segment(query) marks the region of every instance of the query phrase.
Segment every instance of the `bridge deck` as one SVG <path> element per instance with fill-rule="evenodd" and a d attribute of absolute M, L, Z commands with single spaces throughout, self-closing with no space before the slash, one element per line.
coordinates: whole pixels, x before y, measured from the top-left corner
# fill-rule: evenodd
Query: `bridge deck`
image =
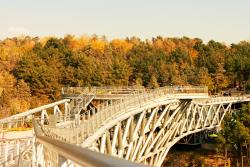
<path fill-rule="evenodd" d="M 152 116 L 150 116 L 146 119 L 156 120 L 158 124 L 148 123 L 147 128 L 143 131 L 146 133 L 151 133 L 152 126 L 159 128 L 163 126 L 163 120 L 160 114 L 157 116 L 153 116 L 153 113 L 158 113 L 153 109 L 165 106 L 174 111 L 178 108 L 178 105 L 171 109 L 171 105 L 179 103 L 179 100 L 186 101 L 185 105 L 181 107 L 184 112 L 177 116 L 170 127 L 184 126 L 180 124 L 185 120 L 176 121 L 184 116 L 183 113 L 187 115 L 193 112 L 199 119 L 196 124 L 189 122 L 193 129 L 189 132 L 192 133 L 202 130 L 198 125 L 203 121 L 212 125 L 217 126 L 219 125 L 222 117 L 218 112 L 222 109 L 224 115 L 233 103 L 240 103 L 250 101 L 250 96 L 234 97 L 225 97 L 209 98 L 206 87 L 166 87 L 153 90 L 137 89 L 128 90 L 126 89 L 117 89 L 115 90 L 109 89 L 102 91 L 96 89 L 94 94 L 93 90 L 87 89 L 80 91 L 81 95 L 85 95 L 87 97 L 80 100 L 83 100 L 74 106 L 71 100 L 67 99 L 40 107 L 5 119 L 0 120 L 0 122 L 2 129 L 7 127 L 15 121 L 30 121 L 31 118 L 39 113 L 41 114 L 40 124 L 50 130 L 50 137 L 72 143 L 76 139 L 73 143 L 77 143 L 81 142 L 85 147 L 94 146 L 92 145 L 96 140 L 100 140 L 101 147 L 106 147 L 108 143 L 105 145 L 103 134 L 105 134 L 110 128 L 112 132 L 119 132 L 116 127 L 122 122 L 127 121 L 132 118 L 137 114 L 147 113 L 149 109 Z M 72 110 L 81 104 L 81 109 L 85 108 L 94 99 L 104 100 L 111 99 L 121 99 L 107 106 L 99 106 L 94 112 L 91 110 L 86 110 L 84 121 L 79 126 L 79 117 L 75 116 L 73 118 L 70 114 Z M 62 129 L 59 127 L 43 125 L 46 122 L 50 122 L 49 116 L 46 110 L 50 110 L 61 119 L 54 123 L 58 124 L 56 125 L 73 126 L 68 129 Z M 5 133 L 5 138 L 13 139 L 18 138 L 29 138 L 33 135 L 31 129 L 30 131 L 16 132 L 11 132 Z M 73 90 L 72 96 L 77 95 L 79 98 L 79 94 Z M 140 136 L 133 137 L 133 140 L 139 140 Z M 145 160 L 154 152 L 143 157 Z M 127 143 L 126 147 L 130 147 L 128 149 L 132 148 L 131 144 Z M 191 109 L 188 113 L 187 111 L 189 104 Z M 63 109 L 59 109 L 62 104 L 65 108 Z M 163 147 L 157 151 L 159 151 L 159 152 L 163 151 Z M 213 128 L 213 126 L 209 127 L 208 124 L 206 128 Z M 203 118 L 207 113 L 207 119 Z M 64 133 L 59 132 L 60 128 Z M 115 145 L 113 143 L 112 148 L 114 149 Z M 57 136 L 51 135 L 52 134 L 57 134 Z M 215 106 L 210 110 L 211 106 Z M 169 121 L 173 118 L 169 117 Z M 178 139 L 176 137 L 173 142 Z M 191 99 L 194 102 L 190 103 Z M 128 126 L 129 130 L 132 127 Z M 212 116 L 216 118 L 209 118 Z M 187 130 L 190 128 L 183 128 Z M 174 112 L 168 112 L 172 114 Z M 199 114 L 200 111 L 203 114 Z M 212 112 L 215 115 L 211 115 Z M 158 121 L 156 119 L 162 119 Z"/>

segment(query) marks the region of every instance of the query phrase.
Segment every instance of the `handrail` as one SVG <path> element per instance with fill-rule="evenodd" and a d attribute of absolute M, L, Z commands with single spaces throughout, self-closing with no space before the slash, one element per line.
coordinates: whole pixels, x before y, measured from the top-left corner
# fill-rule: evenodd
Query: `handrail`
<path fill-rule="evenodd" d="M 21 151 L 25 149 L 27 147 L 31 145 L 30 143 L 31 143 L 32 138 L 21 138 L 17 139 L 7 139 L 0 142 L 0 152 L 1 156 L 0 157 L 0 166 L 10 164 L 8 163 L 13 163 L 13 161 L 17 159 L 19 156 Z"/>
<path fill-rule="evenodd" d="M 148 90 L 147 92 L 140 94 L 133 95 L 115 102 L 108 106 L 104 106 L 97 107 L 97 112 L 93 112 L 92 116 L 85 119 L 85 117 L 79 126 L 67 129 L 68 132 L 66 134 L 66 129 L 55 128 L 51 127 L 44 127 L 45 133 L 47 136 L 51 136 L 55 138 L 55 139 L 59 139 L 71 143 L 80 143 L 86 138 L 88 134 L 93 133 L 96 129 L 100 128 L 103 123 L 112 117 L 116 115 L 123 114 L 127 112 L 129 108 L 143 105 L 147 102 L 153 101 L 158 98 L 163 98 L 167 99 L 178 98 L 178 94 L 186 94 L 198 92 L 203 95 L 207 96 L 207 87 L 164 87 L 156 89 Z M 91 111 L 86 111 L 89 112 Z"/>
<path fill-rule="evenodd" d="M 64 104 L 62 103 L 68 102 L 71 100 L 69 99 L 65 99 L 63 100 L 62 100 L 52 103 L 36 108 L 28 110 L 28 111 L 14 115 L 10 116 L 11 117 L 4 118 L 0 120 L 0 124 L 7 123 L 11 121 L 20 119 L 20 118 L 28 116 L 34 114 L 38 112 L 42 112 L 40 111 L 45 110 L 54 106 L 57 105 Z"/>
<path fill-rule="evenodd" d="M 131 97 L 131 96 L 123 99 L 116 104 L 109 106 L 104 106 L 106 105 L 101 106 L 98 108 L 96 109 L 103 110 L 109 109 L 112 107 L 110 106 L 118 105 L 121 103 L 125 104 L 127 103 L 131 103 L 132 101 L 136 101 L 140 99 L 150 99 L 164 95 L 168 95 L 171 96 L 181 93 L 179 94 L 186 93 L 184 94 L 195 93 L 208 94 L 208 90 L 206 86 L 183 86 L 165 86 L 167 87 L 162 87 L 155 89 L 148 89 L 146 93 L 138 94 L 135 95 Z"/>
<path fill-rule="evenodd" d="M 59 155 L 67 159 L 71 160 L 77 164 L 84 166 L 91 166 L 96 167 L 100 166 L 100 167 L 104 166 L 109 167 L 114 167 L 118 166 L 123 167 L 129 167 L 127 166 L 134 167 L 146 167 L 145 165 L 136 163 L 119 158 L 110 156 L 111 155 L 100 154 L 102 153 L 92 151 L 88 149 L 80 147 L 81 146 L 74 145 L 58 140 L 53 139 L 44 135 L 43 129 L 41 127 L 35 119 L 33 119 L 34 127 L 36 138 L 36 142 L 37 142 L 44 145 L 47 149 L 53 150 L 53 152 L 55 152 Z"/>
<path fill-rule="evenodd" d="M 81 94 L 76 97 L 72 99 L 71 103 L 73 103 L 73 105 L 71 113 L 76 114 L 80 114 L 80 112 L 82 109 L 86 109 L 87 105 L 92 101 L 95 96 L 95 91 L 90 91 L 85 88 Z"/>
<path fill-rule="evenodd" d="M 134 92 L 142 92 L 146 89 L 142 86 L 121 86 L 119 87 L 112 86 L 108 87 L 63 87 L 61 91 L 62 95 L 75 94 L 80 94 L 85 91 L 93 92 L 93 91 L 97 94 L 104 94 L 110 92 L 117 92 L 121 91 L 125 92 L 129 91 Z"/>
<path fill-rule="evenodd" d="M 223 102 L 228 102 L 228 103 L 232 101 L 250 101 L 250 97 L 247 95 L 243 95 L 245 96 L 227 96 L 215 97 L 207 99 L 197 100 L 193 101 L 193 103 L 201 104 L 203 105 L 207 105 Z"/>
<path fill-rule="evenodd" d="M 43 144 L 46 148 L 51 149 L 60 155 L 67 159 L 71 160 L 76 163 L 83 166 L 104 167 L 102 166 L 109 167 L 118 167 L 116 166 L 123 167 L 146 167 L 145 165 L 128 161 L 124 159 L 118 158 L 92 151 L 88 149 L 84 148 L 74 145 L 66 143 L 61 141 L 55 140 L 45 136 L 37 136 L 37 142 Z"/>

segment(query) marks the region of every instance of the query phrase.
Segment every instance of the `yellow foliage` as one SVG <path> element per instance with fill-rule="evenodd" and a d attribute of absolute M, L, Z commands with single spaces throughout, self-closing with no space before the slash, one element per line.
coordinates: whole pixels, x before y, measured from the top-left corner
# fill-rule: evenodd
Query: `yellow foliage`
<path fill-rule="evenodd" d="M 30 50 L 34 47 L 35 43 L 35 42 L 31 40 L 32 41 L 25 42 L 23 46 L 24 50 L 26 51 Z"/>
<path fill-rule="evenodd" d="M 7 72 L 0 72 L 0 87 L 4 88 L 13 87 L 15 85 L 16 81 L 16 78 L 15 80 L 14 76 Z"/>
<path fill-rule="evenodd" d="M 0 97 L 2 95 L 3 89 L 4 88 L 0 87 Z"/>
<path fill-rule="evenodd" d="M 12 114 L 16 114 L 16 113 L 25 111 L 29 109 L 30 107 L 30 103 L 25 100 L 16 98 L 15 98 L 13 99 L 12 100 L 10 106 L 10 110 Z"/>
<path fill-rule="evenodd" d="M 115 39 L 111 41 L 111 43 L 114 48 L 119 50 L 123 52 L 123 53 L 127 53 L 128 51 L 132 49 L 133 45 L 133 44 L 121 39 Z"/>
<path fill-rule="evenodd" d="M 164 49 L 166 53 L 169 53 L 176 49 L 176 46 L 174 42 L 172 42 L 174 41 L 168 38 L 167 38 L 165 39 L 164 40 Z"/>
<path fill-rule="evenodd" d="M 80 36 L 82 37 L 77 38 L 71 35 L 68 35 L 63 38 L 66 39 L 70 48 L 73 50 L 77 50 L 82 49 L 87 46 L 91 43 L 91 37 L 90 37 L 86 35 Z"/>
<path fill-rule="evenodd" d="M 14 40 L 8 39 L 7 38 L 4 42 L 5 45 L 9 47 L 12 47 L 16 45 L 16 41 Z"/>
<path fill-rule="evenodd" d="M 107 42 L 106 41 L 94 40 L 92 41 L 91 42 L 91 47 L 95 50 L 101 53 L 104 53 L 104 50 L 107 44 Z"/>
<path fill-rule="evenodd" d="M 80 48 L 84 48 L 86 46 L 90 44 L 90 42 L 91 38 L 89 36 L 85 35 L 83 36 L 82 36 L 77 40 L 78 44 L 77 42 L 78 46 L 79 50 Z"/>
<path fill-rule="evenodd" d="M 50 36 L 46 36 L 41 38 L 40 37 L 39 43 L 40 41 L 40 44 L 44 47 L 48 40 L 54 37 Z"/>
<path fill-rule="evenodd" d="M 154 42 L 154 46 L 157 48 L 163 49 L 164 47 L 163 41 L 160 39 L 156 39 Z"/>

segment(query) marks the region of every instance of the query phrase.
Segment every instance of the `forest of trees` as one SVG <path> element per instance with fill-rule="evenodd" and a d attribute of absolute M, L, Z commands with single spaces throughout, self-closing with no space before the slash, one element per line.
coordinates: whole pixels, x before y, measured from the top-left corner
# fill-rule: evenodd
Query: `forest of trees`
<path fill-rule="evenodd" d="M 237 164 L 246 164 L 241 166 L 249 166 L 250 164 L 250 147 L 249 149 L 250 143 L 250 103 L 247 104 L 243 104 L 241 108 L 233 112 L 232 115 L 227 115 L 224 120 L 222 125 L 222 129 L 219 135 L 216 139 L 216 141 L 218 144 L 218 151 L 224 152 L 224 154 L 226 158 L 234 156 L 233 161 L 233 166 L 237 166 Z"/>
<path fill-rule="evenodd" d="M 105 85 L 109 86 L 124 85 L 141 85 L 152 88 L 169 85 L 208 85 L 210 93 L 214 93 L 231 88 L 237 88 L 244 91 L 250 89 L 250 43 L 245 41 L 229 46 L 212 40 L 207 43 L 198 38 L 192 39 L 186 37 L 180 38 L 164 38 L 159 36 L 150 40 L 142 40 L 135 37 L 124 39 L 115 39 L 108 41 L 105 36 L 99 37 L 95 35 L 78 37 L 68 35 L 63 38 L 48 37 L 44 38 L 21 37 L 15 38 L 8 38 L 0 41 L 0 117 L 5 117 L 9 115 L 24 111 L 32 107 L 36 107 L 40 105 L 60 98 L 60 91 L 62 87 L 69 86 L 100 86 Z"/>

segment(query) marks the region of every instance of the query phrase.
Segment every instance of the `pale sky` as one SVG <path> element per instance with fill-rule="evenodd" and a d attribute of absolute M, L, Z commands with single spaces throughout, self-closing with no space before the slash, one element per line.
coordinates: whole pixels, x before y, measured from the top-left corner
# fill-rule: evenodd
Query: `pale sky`
<path fill-rule="evenodd" d="M 166 37 L 179 37 L 186 36 L 192 38 L 198 37 L 204 40 L 205 42 L 212 39 L 221 42 L 232 43 L 236 43 L 243 40 L 250 40 L 250 0 L 87 0 L 0 0 L 0 39 L 16 36 L 21 34 L 33 36 L 53 36 L 62 37 L 66 34 L 70 34 L 78 36 L 83 35 L 90 35 L 94 34 L 107 36 L 108 39 L 136 36 L 143 39 L 147 38 L 150 39 L 159 35 Z"/>

